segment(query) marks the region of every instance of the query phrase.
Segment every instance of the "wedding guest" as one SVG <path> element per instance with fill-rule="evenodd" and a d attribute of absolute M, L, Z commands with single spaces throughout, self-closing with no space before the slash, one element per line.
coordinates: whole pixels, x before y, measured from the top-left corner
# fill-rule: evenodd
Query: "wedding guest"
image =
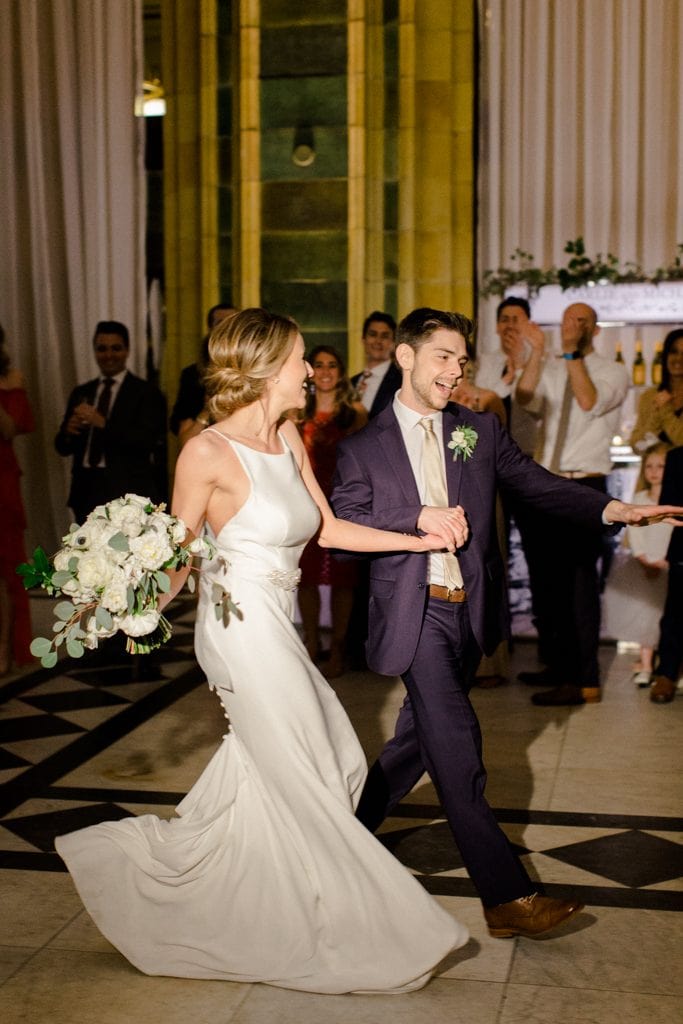
<path fill-rule="evenodd" d="M 166 410 L 165 400 L 157 388 L 127 370 L 130 349 L 129 332 L 125 325 L 117 321 L 102 321 L 96 325 L 93 341 L 93 351 L 100 375 L 72 390 L 55 442 L 57 453 L 72 458 L 72 477 L 68 501 L 77 522 L 81 523 L 96 506 L 128 492 L 139 493 L 159 502 L 166 497 L 162 477 L 165 473 Z"/>
<path fill-rule="evenodd" d="M 658 647 L 658 662 L 650 692 L 650 700 L 654 703 L 670 703 L 674 698 L 683 661 L 683 530 L 675 529 L 672 534 L 666 556 L 669 567 L 666 598 L 660 628 Z M 662 485 L 661 500 L 683 503 L 683 447 L 679 446 L 668 453 Z"/>
<path fill-rule="evenodd" d="M 580 489 L 607 495 L 607 475 L 611 469 L 611 443 L 618 426 L 621 406 L 628 390 L 629 378 L 624 366 L 595 352 L 593 341 L 600 331 L 595 310 L 585 303 L 574 303 L 564 310 L 561 327 L 561 354 L 546 353 L 544 333 L 538 328 L 526 332 L 532 350 L 517 384 L 517 401 L 542 415 L 543 443 L 538 462 L 553 474 L 578 482 Z M 552 518 L 536 507 L 525 511 L 527 541 L 534 540 L 530 560 L 535 579 L 535 611 L 539 633 L 539 651 L 547 661 L 547 668 L 538 673 L 519 674 L 523 681 L 551 688 L 532 697 L 533 704 L 557 706 L 600 702 L 601 694 L 598 656 L 600 632 L 600 579 L 597 568 L 604 549 L 602 536 L 578 523 L 567 523 L 558 545 L 556 526 Z"/>
<path fill-rule="evenodd" d="M 367 412 L 361 403 L 353 400 L 352 391 L 341 356 L 333 347 L 321 345 L 312 350 L 308 358 L 313 372 L 302 416 L 296 421 L 316 478 L 325 496 L 329 498 L 336 462 L 336 452 L 339 441 L 367 423 Z M 328 660 L 322 664 L 323 673 L 330 679 L 341 675 L 344 667 L 345 642 L 355 588 L 358 582 L 358 565 L 356 561 L 343 561 L 333 558 L 329 550 L 321 548 L 313 538 L 305 547 L 300 564 L 302 573 L 298 596 L 306 646 L 312 659 L 317 660 L 320 656 L 319 624 L 320 612 L 320 585 L 329 585 L 331 609 L 331 642 Z"/>
<path fill-rule="evenodd" d="M 374 311 L 366 319 L 363 325 L 362 338 L 365 354 L 365 367 L 360 373 L 353 376 L 351 382 L 356 391 L 356 395 L 368 412 L 369 418 L 373 418 L 392 400 L 396 390 L 400 387 L 401 375 L 393 359 L 396 323 L 393 317 L 386 312 Z"/>
<path fill-rule="evenodd" d="M 549 472 L 522 453 L 493 414 L 478 414 L 449 401 L 468 361 L 473 322 L 461 314 L 422 307 L 407 315 L 398 326 L 396 357 L 404 379 L 395 400 L 362 430 L 340 443 L 332 502 L 337 516 L 358 524 L 407 532 L 448 530 L 459 507 L 468 519 L 469 535 L 455 555 L 447 548 L 431 555 L 392 553 L 371 559 L 368 662 L 372 670 L 388 676 L 401 675 L 407 691 L 394 734 L 371 769 L 356 814 L 373 831 L 427 771 L 433 781 L 466 868 L 480 896 L 490 933 L 495 937 L 534 936 L 554 928 L 582 909 L 579 900 L 544 897 L 526 872 L 484 797 L 486 780 L 480 729 L 469 695 L 480 654 L 490 654 L 508 633 L 505 575 L 496 537 L 495 516 L 496 496 L 499 488 L 556 516 L 558 545 L 562 545 L 569 521 L 600 533 L 605 524 L 647 523 L 651 517 L 683 510 L 626 504 Z"/>
<path fill-rule="evenodd" d="M 632 527 L 626 527 L 623 542 L 613 559 L 603 596 L 603 627 L 605 634 L 617 640 L 634 642 L 640 644 L 640 659 L 634 670 L 633 682 L 640 687 L 649 686 L 652 678 L 654 652 L 659 638 L 659 625 L 666 597 L 668 565 L 666 555 L 673 527 L 662 523 L 643 530 Z M 644 454 L 636 492 L 633 499 L 634 503 L 647 505 L 658 504 L 660 500 L 666 459 L 670 446 L 659 443 Z"/>
<path fill-rule="evenodd" d="M 662 385 L 645 390 L 640 397 L 637 420 L 630 439 L 631 446 L 640 453 L 659 441 L 675 446 L 683 446 L 683 328 L 678 328 L 668 333 L 664 342 L 662 354 Z"/>
<path fill-rule="evenodd" d="M 18 564 L 26 560 L 24 537 L 26 521 L 20 485 L 21 471 L 13 446 L 14 437 L 32 432 L 35 428 L 34 419 L 27 395 L 25 378 L 17 368 L 13 367 L 6 346 L 5 331 L 0 323 L 0 496 L 0 617 L 0 676 L 6 675 L 13 663 L 18 666 L 28 664 L 33 660 L 29 648 L 31 637 L 30 613 L 28 595 L 15 571 Z"/>
<path fill-rule="evenodd" d="M 177 395 L 169 421 L 170 430 L 177 436 L 181 449 L 190 437 L 195 436 L 210 423 L 206 402 L 204 375 L 209 362 L 208 349 L 210 332 L 225 318 L 235 313 L 236 309 L 229 304 L 220 303 L 211 307 L 207 314 L 208 334 L 203 338 L 198 360 L 181 371 Z"/>

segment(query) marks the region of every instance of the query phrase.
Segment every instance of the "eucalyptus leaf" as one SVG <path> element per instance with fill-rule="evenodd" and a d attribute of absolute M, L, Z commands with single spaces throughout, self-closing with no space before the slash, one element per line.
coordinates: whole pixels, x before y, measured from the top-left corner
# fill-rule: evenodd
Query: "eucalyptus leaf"
<path fill-rule="evenodd" d="M 217 621 L 221 621 L 223 618 L 223 609 L 222 604 L 218 603 L 214 605 L 215 614 Z"/>
<path fill-rule="evenodd" d="M 65 629 L 66 625 L 66 621 L 62 620 L 57 620 L 59 621 L 54 622 L 52 626 L 52 630 L 56 633 L 60 632 Z"/>
<path fill-rule="evenodd" d="M 43 656 L 41 659 L 41 663 L 44 668 L 52 668 L 56 665 L 58 658 L 57 651 L 51 651 Z"/>
<path fill-rule="evenodd" d="M 30 643 L 30 650 L 31 654 L 38 658 L 42 658 L 50 652 L 52 648 L 52 641 L 43 637 L 37 637 Z"/>
<path fill-rule="evenodd" d="M 157 571 L 154 576 L 159 590 L 163 593 L 169 593 L 171 586 L 170 578 L 167 573 L 161 571 Z"/>
<path fill-rule="evenodd" d="M 64 601 L 57 604 L 54 609 L 54 613 L 57 618 L 65 621 L 71 618 L 76 610 L 74 604 L 68 601 Z"/>
<path fill-rule="evenodd" d="M 61 588 L 73 578 L 72 573 L 66 570 L 60 570 L 53 573 L 51 582 L 56 588 Z"/>
<path fill-rule="evenodd" d="M 96 623 L 104 629 L 108 630 L 113 628 L 113 618 L 109 611 L 101 606 L 98 606 L 95 612 L 95 617 Z"/>
<path fill-rule="evenodd" d="M 135 607 L 135 592 L 132 586 L 128 585 L 126 593 L 127 603 L 127 610 L 128 614 L 132 614 Z"/>
<path fill-rule="evenodd" d="M 187 578 L 186 584 L 187 588 L 190 593 L 194 593 L 196 589 L 196 581 L 191 572 Z"/>
<path fill-rule="evenodd" d="M 78 640 L 67 639 L 66 646 L 67 652 L 71 658 L 79 658 L 83 656 L 84 650 L 83 644 Z"/>
<path fill-rule="evenodd" d="M 128 539 L 123 532 L 119 531 L 110 538 L 108 542 L 110 547 L 117 551 L 124 552 L 129 551 L 129 546 Z"/>
<path fill-rule="evenodd" d="M 220 584 L 212 583 L 211 596 L 212 603 L 216 604 L 222 601 L 225 595 L 225 590 Z"/>
<path fill-rule="evenodd" d="M 74 574 L 77 572 L 79 560 L 75 555 L 69 559 L 68 565 L 68 569 L 70 573 Z"/>
<path fill-rule="evenodd" d="M 56 648 L 60 647 L 66 639 L 66 634 L 63 632 L 59 632 L 54 639 L 54 644 Z"/>

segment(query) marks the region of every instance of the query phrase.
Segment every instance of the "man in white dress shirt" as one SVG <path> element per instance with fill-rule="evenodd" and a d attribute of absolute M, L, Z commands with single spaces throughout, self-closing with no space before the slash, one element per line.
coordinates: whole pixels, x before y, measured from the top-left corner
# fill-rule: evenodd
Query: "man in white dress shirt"
<path fill-rule="evenodd" d="M 350 380 L 360 400 L 368 412 L 369 418 L 373 418 L 391 401 L 401 386 L 401 373 L 393 359 L 395 340 L 396 323 L 392 316 L 386 312 L 374 311 L 364 320 L 362 337 L 366 358 L 365 369 Z"/>
<path fill-rule="evenodd" d="M 619 423 L 620 409 L 628 389 L 628 375 L 624 366 L 595 352 L 592 341 L 599 331 L 595 309 L 580 302 L 566 308 L 561 325 L 561 354 L 546 353 L 544 333 L 536 326 L 526 334 L 532 350 L 517 385 L 516 397 L 520 404 L 542 414 L 543 440 L 536 458 L 546 469 L 604 493 L 611 466 L 610 445 Z M 603 548 L 600 534 L 564 522 L 559 530 L 557 521 L 538 513 L 532 532 L 541 582 L 540 606 L 545 614 L 539 630 L 545 633 L 543 647 L 549 653 L 548 668 L 537 681 L 552 688 L 531 697 L 537 705 L 572 705 L 601 700 L 598 658 L 600 615 L 600 592 L 597 566 Z"/>

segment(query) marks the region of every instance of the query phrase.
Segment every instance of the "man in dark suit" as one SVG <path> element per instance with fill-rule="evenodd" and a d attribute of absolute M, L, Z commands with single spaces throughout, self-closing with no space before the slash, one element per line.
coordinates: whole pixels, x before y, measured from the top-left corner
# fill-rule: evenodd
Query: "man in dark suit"
<path fill-rule="evenodd" d="M 504 567 L 496 540 L 495 501 L 497 487 L 545 511 L 600 529 L 604 524 L 646 521 L 662 509 L 627 505 L 549 473 L 520 451 L 494 415 L 473 413 L 448 401 L 466 366 L 472 322 L 458 314 L 419 308 L 404 318 L 398 329 L 396 359 L 402 370 L 402 388 L 392 403 L 362 430 L 340 444 L 332 503 L 337 516 L 367 525 L 410 533 L 421 531 L 441 534 L 446 548 L 458 545 L 458 556 L 401 554 L 372 557 L 370 576 L 369 635 L 366 651 L 369 668 L 385 675 L 401 675 L 408 690 L 393 737 L 370 772 L 357 814 L 373 831 L 427 770 L 434 783 L 464 862 L 482 900 L 490 933 L 497 937 L 541 934 L 573 916 L 582 906 L 575 900 L 555 900 L 538 893 L 495 819 L 484 795 L 486 772 L 482 761 L 480 728 L 468 696 L 481 653 L 490 654 L 508 632 Z M 460 525 L 463 508 L 469 525 L 466 539 Z"/>
<path fill-rule="evenodd" d="M 68 501 L 77 522 L 81 523 L 96 506 L 126 493 L 138 493 L 157 501 L 164 500 L 166 417 L 165 399 L 157 388 L 129 372 L 126 367 L 130 349 L 128 328 L 116 321 L 101 321 L 96 328 L 93 343 L 94 353 L 101 375 L 72 390 L 62 423 L 55 439 L 55 447 L 60 455 L 72 457 L 72 479 Z"/>
<path fill-rule="evenodd" d="M 351 381 L 360 400 L 367 410 L 370 420 L 391 402 L 401 384 L 402 376 L 393 359 L 395 340 L 396 322 L 390 314 L 375 310 L 364 321 L 362 338 L 365 351 L 366 361 L 364 370 L 352 377 Z"/>
<path fill-rule="evenodd" d="M 683 661 L 683 530 L 673 530 L 666 557 L 669 564 L 666 601 L 660 625 L 660 636 L 658 646 L 658 662 L 657 671 L 650 690 L 650 699 L 655 703 L 670 703 L 674 698 Z M 683 504 L 683 447 L 677 447 L 667 454 L 660 501 L 664 503 Z"/>

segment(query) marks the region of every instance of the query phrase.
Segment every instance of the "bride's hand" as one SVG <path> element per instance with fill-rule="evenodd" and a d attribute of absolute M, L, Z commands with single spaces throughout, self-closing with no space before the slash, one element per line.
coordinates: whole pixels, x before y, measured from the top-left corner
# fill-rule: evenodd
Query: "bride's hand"
<path fill-rule="evenodd" d="M 443 551 L 447 550 L 453 554 L 456 550 L 456 543 L 451 539 L 446 540 L 442 535 L 428 533 L 416 538 L 417 542 L 417 546 L 415 550 L 418 552 L 430 552 Z"/>

